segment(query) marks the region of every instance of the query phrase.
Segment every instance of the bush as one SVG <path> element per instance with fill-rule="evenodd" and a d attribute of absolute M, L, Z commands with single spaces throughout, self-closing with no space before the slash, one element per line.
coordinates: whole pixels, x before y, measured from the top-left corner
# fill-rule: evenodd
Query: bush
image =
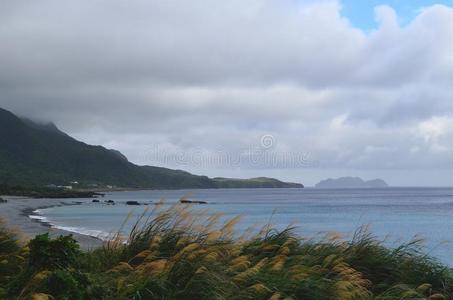
<path fill-rule="evenodd" d="M 94 282 L 92 278 L 87 274 L 76 270 L 55 270 L 37 291 L 52 295 L 54 298 L 64 300 L 102 299 L 102 294 L 104 294 L 101 287 Z"/>
<path fill-rule="evenodd" d="M 44 270 L 62 269 L 75 266 L 77 266 L 78 258 L 81 254 L 78 243 L 73 239 L 72 235 L 66 236 L 61 236 L 55 239 L 51 239 L 47 233 L 42 235 L 37 235 L 29 244 L 30 251 L 29 260 L 29 266 L 33 271 Z"/>
<path fill-rule="evenodd" d="M 6 229 L 0 220 L 0 299 L 3 299 L 3 294 L 7 293 L 5 290 L 8 284 L 14 276 L 20 273 L 24 260 L 25 260 L 23 256 L 25 255 L 18 244 L 16 235 L 12 232 Z"/>

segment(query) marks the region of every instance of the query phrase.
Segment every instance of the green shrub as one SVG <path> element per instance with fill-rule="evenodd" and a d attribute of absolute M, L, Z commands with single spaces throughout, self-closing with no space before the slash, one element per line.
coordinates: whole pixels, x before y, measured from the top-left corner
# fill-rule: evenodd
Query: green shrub
<path fill-rule="evenodd" d="M 55 239 L 51 239 L 47 233 L 42 235 L 37 235 L 29 244 L 30 251 L 29 258 L 29 267 L 34 270 L 45 270 L 62 269 L 78 265 L 77 264 L 78 258 L 81 254 L 78 243 L 73 239 L 72 235 L 66 236 L 61 236 Z"/>
<path fill-rule="evenodd" d="M 102 289 L 88 274 L 75 270 L 55 270 L 37 291 L 43 293 L 49 294 L 57 299 L 66 300 L 101 299 L 105 293 Z"/>
<path fill-rule="evenodd" d="M 7 286 L 14 276 L 21 272 L 21 270 L 24 260 L 25 260 L 23 256 L 25 255 L 21 249 L 18 242 L 15 234 L 4 227 L 3 223 L 0 219 L 0 299 L 3 299 L 3 294 L 5 294 Z"/>

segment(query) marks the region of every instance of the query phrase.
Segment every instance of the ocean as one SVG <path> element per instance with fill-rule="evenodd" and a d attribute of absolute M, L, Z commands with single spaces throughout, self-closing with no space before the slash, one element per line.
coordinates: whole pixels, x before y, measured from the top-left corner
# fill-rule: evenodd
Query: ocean
<path fill-rule="evenodd" d="M 385 244 L 392 247 L 416 238 L 424 238 L 424 251 L 450 266 L 453 259 L 453 188 L 393 188 L 371 189 L 326 189 L 306 188 L 304 189 L 226 189 L 204 190 L 156 190 L 115 192 L 107 193 L 100 203 L 92 203 L 90 199 L 74 199 L 82 204 L 49 208 L 36 210 L 31 217 L 46 222 L 59 229 L 105 238 L 110 234 L 119 230 L 121 225 L 126 219 L 128 214 L 133 213 L 123 229 L 126 233 L 147 206 L 126 206 L 125 201 L 137 201 L 141 203 L 148 203 L 151 208 L 162 198 L 168 206 L 178 202 L 181 197 L 186 196 L 192 200 L 207 201 L 207 205 L 193 205 L 194 210 L 208 209 L 211 213 L 222 212 L 225 220 L 241 214 L 242 217 L 235 230 L 239 233 L 252 226 L 260 227 L 270 223 L 277 229 L 283 229 L 289 226 L 295 226 L 296 233 L 307 238 L 317 237 L 330 233 L 339 233 L 349 239 L 360 226 L 368 225 L 371 233 L 378 238 L 385 240 Z M 117 205 L 105 205 L 103 200 L 113 200 Z"/>

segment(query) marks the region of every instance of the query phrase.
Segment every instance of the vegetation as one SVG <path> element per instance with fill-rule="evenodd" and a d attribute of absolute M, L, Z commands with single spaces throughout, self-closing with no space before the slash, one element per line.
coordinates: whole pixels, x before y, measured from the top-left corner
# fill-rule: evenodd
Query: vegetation
<path fill-rule="evenodd" d="M 203 176 L 194 175 L 184 171 L 150 166 L 138 166 L 128 161 L 126 157 L 117 151 L 98 146 L 89 145 L 76 140 L 61 131 L 53 124 L 37 124 L 31 121 L 21 119 L 9 112 L 0 108 L 0 183 L 9 186 L 44 186 L 52 184 L 59 186 L 70 185 L 71 182 L 78 181 L 78 187 L 91 189 L 95 186 L 104 187 L 108 185 L 127 188 L 154 188 L 167 189 L 200 188 L 243 187 L 302 187 L 301 185 L 285 183 L 277 180 L 272 181 L 242 180 L 224 180 L 220 181 Z"/>
<path fill-rule="evenodd" d="M 54 188 L 34 186 L 30 186 L 26 187 L 22 186 L 11 186 L 3 184 L 0 184 L 0 195 L 21 196 L 37 198 L 91 198 L 104 195 L 102 193 L 80 190 L 69 190 L 62 188 Z"/>
<path fill-rule="evenodd" d="M 23 247 L 19 247 L 14 235 L 4 229 L 0 229 L 0 298 L 5 299 L 220 299 L 264 299 L 268 300 L 285 299 L 373 299 L 377 300 L 406 299 L 451 299 L 453 295 L 453 276 L 450 269 L 420 252 L 419 241 L 414 241 L 394 249 L 385 247 L 364 229 L 359 229 L 350 242 L 332 236 L 317 240 L 307 240 L 296 236 L 291 228 L 279 232 L 269 227 L 263 228 L 259 234 L 245 234 L 239 237 L 233 234 L 233 229 L 239 218 L 221 222 L 221 215 L 193 213 L 187 205 L 177 205 L 166 211 L 158 206 L 153 211 L 144 213 L 126 241 L 118 234 L 101 248 L 88 253 L 80 251 L 76 242 L 70 236 L 51 239 L 46 235 L 38 236 Z"/>
<path fill-rule="evenodd" d="M 217 188 L 283 188 L 281 187 L 290 188 L 301 188 L 305 187 L 301 184 L 283 182 L 273 178 L 262 177 L 246 179 L 241 179 L 227 178 L 217 177 L 213 179 Z"/>

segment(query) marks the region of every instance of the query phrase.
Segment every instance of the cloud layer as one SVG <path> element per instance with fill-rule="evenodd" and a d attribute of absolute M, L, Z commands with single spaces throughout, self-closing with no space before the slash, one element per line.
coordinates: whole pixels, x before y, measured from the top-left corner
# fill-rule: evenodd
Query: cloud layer
<path fill-rule="evenodd" d="M 133 161 L 142 164 L 158 164 L 189 169 L 198 173 L 219 173 L 239 176 L 253 174 L 281 174 L 285 171 L 299 181 L 298 168 L 289 157 L 286 161 L 283 153 L 300 154 L 310 162 L 306 167 L 318 169 L 311 181 L 328 175 L 329 169 L 386 174 L 397 184 L 411 183 L 393 174 L 415 169 L 421 176 L 439 168 L 448 173 L 453 167 L 453 106 L 451 88 L 453 81 L 453 9 L 439 5 L 424 8 L 408 25 L 401 27 L 393 9 L 387 6 L 376 7 L 375 14 L 380 26 L 370 33 L 353 27 L 341 14 L 341 3 L 334 1 L 257 0 L 246 1 L 234 0 L 229 1 L 87 0 L 76 1 L 44 0 L 34 1 L 4 0 L 0 12 L 0 106 L 25 116 L 42 120 L 52 120 L 64 130 L 82 140 L 119 149 Z M 218 171 L 218 166 L 167 159 L 186 153 L 211 157 L 250 157 L 250 151 L 260 150 L 263 135 L 273 135 L 272 151 L 280 155 L 273 163 L 224 165 L 229 171 Z M 157 147 L 165 156 L 165 161 L 155 155 Z"/>

